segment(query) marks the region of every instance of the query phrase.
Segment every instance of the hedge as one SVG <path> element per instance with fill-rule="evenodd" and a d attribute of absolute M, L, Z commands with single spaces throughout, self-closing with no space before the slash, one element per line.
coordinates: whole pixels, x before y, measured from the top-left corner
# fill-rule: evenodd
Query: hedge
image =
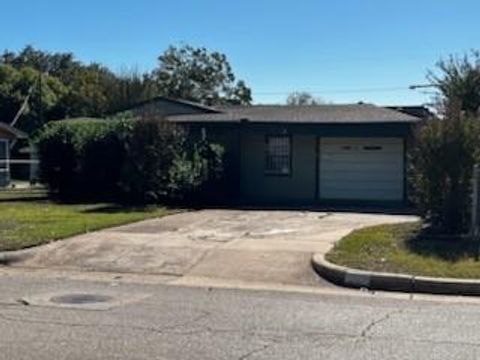
<path fill-rule="evenodd" d="M 50 191 L 65 200 L 91 199 L 96 200 L 103 199 L 146 203 L 202 197 L 204 192 L 211 188 L 212 183 L 220 182 L 223 175 L 223 149 L 218 145 L 209 143 L 203 139 L 193 140 L 186 129 L 171 124 L 161 119 L 142 120 L 124 119 L 79 119 L 52 122 L 48 123 L 40 132 L 36 139 L 40 161 L 40 180 L 48 186 Z"/>

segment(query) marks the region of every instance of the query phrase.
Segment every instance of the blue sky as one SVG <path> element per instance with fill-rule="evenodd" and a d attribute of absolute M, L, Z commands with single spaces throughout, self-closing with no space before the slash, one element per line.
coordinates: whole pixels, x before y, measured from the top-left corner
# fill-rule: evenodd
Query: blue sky
<path fill-rule="evenodd" d="M 72 51 L 80 60 L 101 62 L 115 70 L 135 66 L 142 70 L 149 70 L 156 65 L 158 55 L 170 44 L 186 43 L 226 53 L 238 78 L 245 79 L 253 90 L 255 101 L 263 103 L 282 103 L 290 91 L 310 91 L 327 101 L 339 103 L 362 101 L 384 104 L 412 104 L 428 102 L 429 95 L 406 89 L 411 84 L 424 83 L 427 70 L 433 67 L 438 59 L 452 53 L 461 53 L 479 47 L 480 27 L 478 21 L 480 2 L 472 0 L 404 0 L 400 1 L 380 0 L 298 0 L 294 1 L 270 0 L 178 0 L 174 1 L 134 0 L 83 0 L 79 1 L 51 0 L 15 0 L 2 3 L 2 20 L 0 24 L 0 47 L 11 50 L 17 50 L 28 44 L 51 51 Z"/>

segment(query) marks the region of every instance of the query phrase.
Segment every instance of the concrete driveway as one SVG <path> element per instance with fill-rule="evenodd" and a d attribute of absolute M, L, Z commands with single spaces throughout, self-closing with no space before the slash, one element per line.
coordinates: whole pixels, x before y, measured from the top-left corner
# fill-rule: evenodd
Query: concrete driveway
<path fill-rule="evenodd" d="M 309 262 L 313 252 L 327 252 L 333 243 L 353 230 L 364 226 L 416 220 L 413 216 L 346 213 L 329 213 L 310 211 L 221 210 L 204 210 L 182 213 L 83 235 L 25 251 L 26 258 L 11 265 L 16 266 L 116 272 L 160 274 L 182 277 L 208 278 L 301 285 L 315 285 L 322 282 L 312 270 Z"/>

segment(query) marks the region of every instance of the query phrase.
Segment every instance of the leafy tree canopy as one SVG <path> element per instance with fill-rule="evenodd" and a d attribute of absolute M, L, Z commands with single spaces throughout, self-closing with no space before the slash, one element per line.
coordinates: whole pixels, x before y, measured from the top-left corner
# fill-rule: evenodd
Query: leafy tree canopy
<path fill-rule="evenodd" d="M 293 92 L 289 94 L 286 100 L 287 105 L 303 106 L 306 105 L 316 105 L 324 103 L 322 99 L 314 97 L 311 93 L 303 91 L 299 92 Z"/>
<path fill-rule="evenodd" d="M 437 66 L 438 72 L 431 72 L 427 75 L 432 84 L 439 89 L 440 93 L 439 102 L 440 110 L 444 113 L 456 108 L 462 111 L 468 115 L 475 116 L 479 114 L 480 104 L 480 52 L 473 50 L 470 54 L 466 54 L 460 57 L 451 55 L 451 56 L 438 62 Z"/>
<path fill-rule="evenodd" d="M 196 48 L 189 46 L 178 47 L 170 46 L 159 58 L 159 67 L 150 72 L 141 73 L 135 70 L 127 70 L 120 73 L 115 73 L 98 63 L 86 64 L 76 59 L 72 53 L 50 53 L 27 45 L 23 50 L 16 52 L 6 51 L 0 55 L 0 121 L 11 122 L 30 90 L 33 89 L 28 105 L 18 124 L 18 128 L 32 133 L 46 121 L 74 117 L 100 117 L 130 108 L 134 104 L 160 95 L 200 102 L 206 104 L 248 104 L 251 100 L 251 91 L 242 80 L 237 82 L 225 55 L 218 52 L 210 52 L 203 48 Z"/>
<path fill-rule="evenodd" d="M 217 52 L 210 52 L 204 47 L 197 48 L 187 45 L 182 47 L 170 46 L 159 58 L 159 66 L 153 71 L 153 76 L 162 95 L 189 100 L 211 105 L 218 104 L 248 104 L 252 101 L 251 91 L 246 85 L 244 81 L 237 81 L 225 54 Z"/>
<path fill-rule="evenodd" d="M 24 102 L 30 91 L 31 91 L 30 99 L 27 103 L 24 113 L 17 124 L 18 127 L 28 132 L 33 131 L 42 125 L 43 114 L 39 114 L 40 109 L 48 114 L 54 114 L 59 112 L 58 104 L 60 100 L 66 95 L 67 91 L 66 87 L 57 78 L 50 76 L 44 76 L 42 82 L 39 81 L 41 73 L 37 70 L 31 67 L 22 67 L 17 69 L 9 65 L 4 65 L 0 64 L 0 119 L 8 123 L 12 121 Z"/>

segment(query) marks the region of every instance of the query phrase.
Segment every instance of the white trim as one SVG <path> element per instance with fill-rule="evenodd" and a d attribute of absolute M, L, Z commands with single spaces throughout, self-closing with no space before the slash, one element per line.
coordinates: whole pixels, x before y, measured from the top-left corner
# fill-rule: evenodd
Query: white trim
<path fill-rule="evenodd" d="M 2 175 L 2 178 L 0 182 L 0 186 L 7 185 L 9 184 L 10 180 L 10 154 L 9 143 L 8 139 L 0 139 L 0 147 L 2 143 L 3 145 L 4 143 L 5 153 L 5 159 L 0 159 L 0 162 L 6 164 L 5 167 L 0 167 L 0 175 Z"/>
<path fill-rule="evenodd" d="M 6 168 L 9 169 L 10 160 L 9 147 L 9 141 L 6 139 L 0 139 L 0 144 L 2 144 L 3 143 L 5 147 L 5 155 L 6 155 L 4 159 L 0 159 L 0 161 L 1 163 L 6 162 Z"/>

